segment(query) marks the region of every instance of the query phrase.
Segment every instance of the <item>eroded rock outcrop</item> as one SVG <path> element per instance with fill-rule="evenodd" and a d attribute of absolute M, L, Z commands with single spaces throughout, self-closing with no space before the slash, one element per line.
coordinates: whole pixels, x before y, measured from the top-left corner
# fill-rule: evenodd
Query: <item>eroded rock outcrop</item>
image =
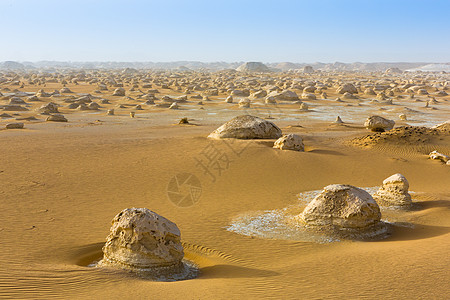
<path fill-rule="evenodd" d="M 180 265 L 184 255 L 180 231 L 176 224 L 165 218 L 146 208 L 128 208 L 123 210 L 113 218 L 110 231 L 106 243 L 102 249 L 104 254 L 102 263 L 105 264 L 128 268 L 148 268 L 171 267 Z"/>
<path fill-rule="evenodd" d="M 397 173 L 389 177 L 383 181 L 383 184 L 377 192 L 373 196 L 374 200 L 381 206 L 394 207 L 400 207 L 407 208 L 412 205 L 411 197 L 408 192 L 409 184 L 406 178 L 401 174 Z"/>

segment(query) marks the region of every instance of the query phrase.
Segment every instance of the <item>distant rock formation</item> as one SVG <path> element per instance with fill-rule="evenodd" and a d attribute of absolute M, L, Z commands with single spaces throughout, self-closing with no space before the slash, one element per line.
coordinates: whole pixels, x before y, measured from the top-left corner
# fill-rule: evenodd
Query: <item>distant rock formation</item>
<path fill-rule="evenodd" d="M 313 67 L 308 65 L 308 66 L 303 67 L 302 70 L 303 73 L 313 73 L 314 71 Z"/>
<path fill-rule="evenodd" d="M 246 62 L 238 67 L 236 70 L 242 72 L 270 72 L 270 70 L 266 65 L 261 62 Z"/>
<path fill-rule="evenodd" d="M 211 133 L 208 137 L 215 139 L 227 138 L 246 139 L 276 139 L 281 137 L 282 133 L 281 129 L 277 127 L 274 123 L 254 116 L 248 115 L 242 115 L 238 116 L 227 122 Z"/>

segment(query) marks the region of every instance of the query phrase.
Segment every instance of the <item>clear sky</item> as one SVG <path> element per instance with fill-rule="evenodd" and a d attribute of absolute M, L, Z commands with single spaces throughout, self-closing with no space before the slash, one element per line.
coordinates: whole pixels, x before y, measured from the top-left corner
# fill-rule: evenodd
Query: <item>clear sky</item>
<path fill-rule="evenodd" d="M 165 61 L 194 60 L 208 62 L 216 61 L 309 62 L 381 62 L 409 61 L 414 62 L 450 62 L 450 0 L 372 0 L 323 0 L 299 1 L 277 0 L 273 1 L 227 0 L 166 0 L 150 1 L 88 0 L 0 0 L 0 60 L 34 61 L 43 60 L 78 61 Z"/>

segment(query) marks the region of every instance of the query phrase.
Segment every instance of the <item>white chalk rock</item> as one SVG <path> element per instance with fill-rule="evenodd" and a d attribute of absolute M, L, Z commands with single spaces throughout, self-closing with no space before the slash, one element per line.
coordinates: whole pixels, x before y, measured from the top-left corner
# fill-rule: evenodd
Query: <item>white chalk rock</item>
<path fill-rule="evenodd" d="M 435 150 L 436 151 L 432 151 L 429 155 L 429 158 L 435 160 L 440 160 L 445 163 L 449 163 L 447 162 L 450 161 L 450 156 L 448 156 L 438 152 Z"/>
<path fill-rule="evenodd" d="M 315 94 L 311 93 L 307 93 L 305 92 L 303 93 L 302 93 L 301 97 L 303 98 L 301 99 L 312 100 L 316 100 L 316 98 Z"/>
<path fill-rule="evenodd" d="M 285 90 L 280 92 L 274 91 L 272 92 L 267 95 L 269 97 L 273 97 L 277 100 L 284 101 L 282 100 L 290 101 L 294 101 L 299 99 L 297 94 L 296 93 L 296 92 L 289 90 Z"/>
<path fill-rule="evenodd" d="M 121 87 L 117 88 L 116 88 L 113 93 L 112 95 L 115 96 L 125 96 L 125 89 Z"/>
<path fill-rule="evenodd" d="M 386 119 L 380 116 L 375 116 L 370 117 L 365 121 L 364 126 L 368 129 L 372 131 L 378 132 L 382 132 L 391 130 L 394 126 L 395 125 L 395 121 Z"/>
<path fill-rule="evenodd" d="M 410 194 L 408 192 L 409 184 L 406 178 L 401 174 L 397 173 L 389 177 L 383 181 L 383 184 L 377 192 L 373 196 L 374 200 L 381 206 L 405 207 L 409 207 L 412 203 Z"/>
<path fill-rule="evenodd" d="M 260 62 L 246 62 L 238 67 L 236 70 L 242 72 L 269 72 L 270 70 L 266 65 Z"/>
<path fill-rule="evenodd" d="M 179 107 L 177 103 L 175 102 L 174 102 L 170 105 L 169 109 L 178 109 Z"/>
<path fill-rule="evenodd" d="M 238 104 L 240 108 L 250 108 L 250 100 L 248 98 L 244 98 L 240 100 Z"/>
<path fill-rule="evenodd" d="M 49 102 L 49 103 L 42 105 L 39 109 L 40 113 L 43 114 L 59 113 L 58 109 L 58 105 L 52 102 Z"/>
<path fill-rule="evenodd" d="M 254 116 L 248 115 L 242 115 L 236 117 L 229 121 L 224 124 L 211 133 L 208 137 L 215 139 L 227 138 L 246 139 L 276 139 L 281 137 L 282 133 L 281 129 L 277 127 L 274 123 Z"/>
<path fill-rule="evenodd" d="M 273 148 L 284 150 L 304 151 L 304 146 L 303 141 L 301 137 L 295 134 L 289 134 L 281 137 L 276 141 L 275 142 Z"/>
<path fill-rule="evenodd" d="M 340 117 L 341 116 L 337 116 L 337 117 L 334 123 L 339 124 L 340 124 L 344 123 Z"/>
<path fill-rule="evenodd" d="M 381 216 L 381 213 L 378 205 L 369 193 L 359 188 L 349 185 L 334 184 L 325 187 L 321 193 L 314 198 L 307 206 L 301 214 L 295 217 L 297 221 L 304 225 L 318 229 L 320 231 L 342 231 L 349 230 L 354 232 L 371 230 L 373 226 L 379 225 Z"/>
<path fill-rule="evenodd" d="M 358 93 L 357 89 L 353 84 L 349 83 L 348 83 L 341 86 L 337 89 L 337 93 L 342 94 L 346 93 L 347 92 L 352 94 L 357 93 Z"/>
<path fill-rule="evenodd" d="M 184 255 L 180 231 L 176 224 L 165 218 L 146 208 L 128 208 L 123 210 L 113 218 L 110 231 L 105 244 L 102 250 L 104 255 L 102 265 L 115 265 L 120 267 L 139 268 L 171 267 L 180 265 Z"/>

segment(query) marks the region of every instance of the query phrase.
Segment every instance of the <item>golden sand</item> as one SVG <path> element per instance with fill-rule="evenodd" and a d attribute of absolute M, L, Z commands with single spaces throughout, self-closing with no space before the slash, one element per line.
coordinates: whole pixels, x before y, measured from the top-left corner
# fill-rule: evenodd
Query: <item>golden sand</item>
<path fill-rule="evenodd" d="M 399 299 L 444 299 L 450 297 L 450 167 L 427 158 L 428 150 L 438 150 L 449 155 L 450 143 L 448 134 L 413 134 L 414 138 L 408 142 L 389 133 L 370 133 L 361 126 L 368 116 L 380 113 L 380 105 L 366 105 L 359 111 L 357 99 L 342 103 L 331 100 L 306 100 L 313 112 L 300 113 L 298 104 L 286 103 L 268 111 L 264 106 L 254 106 L 244 111 L 235 104 L 224 103 L 227 93 L 210 97 L 212 101 L 203 101 L 203 110 L 193 100 L 180 106 L 179 110 L 145 106 L 143 111 L 136 110 L 135 118 L 130 118 L 131 106 L 117 109 L 117 104 L 140 104 L 145 101 L 128 101 L 110 95 L 114 89 L 98 95 L 111 100 L 111 104 L 101 104 L 101 111 L 81 111 L 60 107 L 60 112 L 68 119 L 67 123 L 46 122 L 35 110 L 48 101 L 62 103 L 59 99 L 33 103 L 29 111 L 19 112 L 21 117 L 36 116 L 37 121 L 24 121 L 25 129 L 1 131 L 0 197 L 4 214 L 0 221 L 1 244 L 0 298 L 67 299 L 105 298 L 230 299 L 285 298 L 308 299 L 338 298 Z M 298 193 L 321 189 L 329 184 L 338 183 L 364 187 L 378 187 L 386 177 L 399 172 L 408 179 L 416 209 L 399 212 L 382 210 L 383 218 L 397 223 L 390 237 L 378 241 L 318 243 L 275 238 L 269 239 L 242 235 L 226 230 L 238 215 L 294 207 L 300 210 L 307 205 L 297 198 Z M 200 268 L 199 278 L 174 282 L 157 282 L 141 279 L 123 271 L 88 267 L 102 256 L 101 249 L 108 235 L 111 219 L 126 207 L 146 207 L 175 222 L 180 229 L 186 257 Z M 244 112 L 268 118 L 286 132 L 301 135 L 305 146 L 305 152 L 273 150 L 273 140 L 223 142 L 207 139 L 208 134 L 228 120 Z M 172 179 L 182 173 L 194 174 L 202 187 L 185 206 L 176 205 L 168 190 Z M 438 109 L 414 116 L 417 125 L 437 124 L 449 117 L 450 105 L 448 95 L 439 99 Z M 222 166 L 207 171 L 201 166 L 212 149 L 222 156 Z M 353 147 L 349 141 L 355 138 L 366 142 L 368 134 L 384 147 Z M 62 88 L 61 83 L 48 83 L 44 86 L 27 85 L 19 90 L 35 92 L 42 87 L 48 92 Z M 82 82 L 66 86 L 76 93 L 92 93 L 97 87 Z M 414 121 L 399 121 L 397 111 L 386 113 L 400 125 L 414 125 Z M 397 105 L 419 109 L 415 100 L 406 98 Z M 183 93 L 158 88 L 165 94 L 176 96 Z M 333 87 L 326 91 L 330 99 L 338 96 Z M 177 124 L 185 116 L 193 126 Z M 115 116 L 106 116 L 106 110 L 115 107 Z M 345 124 L 332 124 L 340 114 Z M 422 142 L 433 147 L 417 147 Z M 129 90 L 131 83 L 126 83 L 124 89 Z M 2 125 L 12 121 L 1 119 Z"/>

